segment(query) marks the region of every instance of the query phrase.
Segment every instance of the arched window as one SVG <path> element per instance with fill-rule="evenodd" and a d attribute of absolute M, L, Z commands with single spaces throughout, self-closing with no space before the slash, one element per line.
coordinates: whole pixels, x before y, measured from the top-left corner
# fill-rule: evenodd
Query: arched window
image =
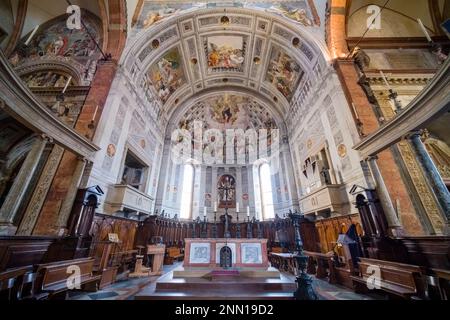
<path fill-rule="evenodd" d="M 194 174 L 194 167 L 190 164 L 185 164 L 184 167 L 182 192 L 181 201 L 180 218 L 185 219 L 191 219 L 192 207 L 193 190 Z"/>
<path fill-rule="evenodd" d="M 262 210 L 262 215 L 264 220 L 271 219 L 275 217 L 273 201 L 272 187 L 271 180 L 271 172 L 270 167 L 268 163 L 265 163 L 260 166 L 260 186 L 261 190 Z"/>

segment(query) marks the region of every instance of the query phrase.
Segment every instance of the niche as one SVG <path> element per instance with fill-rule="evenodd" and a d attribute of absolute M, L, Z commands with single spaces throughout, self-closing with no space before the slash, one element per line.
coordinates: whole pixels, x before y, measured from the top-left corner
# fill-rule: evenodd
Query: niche
<path fill-rule="evenodd" d="M 128 185 L 140 191 L 145 192 L 146 181 L 146 177 L 148 173 L 148 166 L 147 166 L 128 150 L 126 156 L 121 180 L 121 184 Z"/>

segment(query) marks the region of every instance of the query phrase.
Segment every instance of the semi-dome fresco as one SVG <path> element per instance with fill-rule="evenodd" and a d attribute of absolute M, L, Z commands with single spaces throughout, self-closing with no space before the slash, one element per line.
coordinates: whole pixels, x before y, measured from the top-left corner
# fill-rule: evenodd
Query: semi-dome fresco
<path fill-rule="evenodd" d="M 39 300 L 157 300 L 157 308 L 173 318 L 225 318 L 229 315 L 284 318 L 318 307 L 294 300 L 448 300 L 450 267 L 450 86 L 449 82 L 450 0 L 97 0 L 1 0 L 0 13 L 0 300 L 28 302 L 29 309 Z M 387 310 L 382 307 L 358 311 L 358 318 Z M 351 311 L 340 307 L 319 309 L 321 315 Z M 400 312 L 415 312 L 416 304 L 409 304 Z M 431 310 L 430 317 L 439 314 L 436 303 Z M 105 318 L 112 307 L 99 308 Z M 14 315 L 19 304 L 10 303 Z M 248 300 L 241 304 L 231 300 Z"/>

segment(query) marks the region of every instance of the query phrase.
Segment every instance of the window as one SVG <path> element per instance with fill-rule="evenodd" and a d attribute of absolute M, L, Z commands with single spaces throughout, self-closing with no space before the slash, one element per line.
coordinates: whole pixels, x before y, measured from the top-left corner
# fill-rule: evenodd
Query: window
<path fill-rule="evenodd" d="M 193 189 L 194 175 L 194 167 L 190 164 L 184 165 L 183 180 L 181 203 L 180 218 L 187 219 L 191 218 L 192 200 Z"/>
<path fill-rule="evenodd" d="M 269 164 L 265 163 L 260 166 L 260 183 L 261 189 L 262 209 L 263 220 L 272 219 L 275 217 L 274 210 L 272 190 L 271 177 L 271 173 Z"/>

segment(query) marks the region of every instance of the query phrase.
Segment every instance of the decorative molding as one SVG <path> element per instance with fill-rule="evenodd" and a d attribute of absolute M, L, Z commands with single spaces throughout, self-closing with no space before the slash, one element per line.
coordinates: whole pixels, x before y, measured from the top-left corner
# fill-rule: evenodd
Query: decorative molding
<path fill-rule="evenodd" d="M 363 159 L 369 156 L 377 154 L 403 139 L 404 136 L 410 132 L 421 128 L 444 112 L 450 110 L 450 81 L 449 72 L 450 59 L 448 59 L 436 75 L 414 100 L 398 115 L 391 120 L 387 122 L 380 128 L 357 144 L 353 148 L 359 151 Z"/>
<path fill-rule="evenodd" d="M 29 203 L 16 234 L 19 235 L 27 236 L 31 235 L 46 197 L 60 162 L 64 153 L 64 149 L 62 147 L 55 145 L 47 161 L 37 184 L 37 186 Z"/>
<path fill-rule="evenodd" d="M 5 110 L 18 120 L 34 131 L 44 133 L 48 136 L 53 138 L 55 142 L 77 154 L 89 159 L 94 159 L 95 152 L 100 148 L 92 143 L 56 118 L 47 107 L 42 104 L 29 89 L 12 68 L 3 53 L 4 52 L 0 52 L 0 90 L 1 94 L 0 99 L 4 101 L 5 105 Z"/>

